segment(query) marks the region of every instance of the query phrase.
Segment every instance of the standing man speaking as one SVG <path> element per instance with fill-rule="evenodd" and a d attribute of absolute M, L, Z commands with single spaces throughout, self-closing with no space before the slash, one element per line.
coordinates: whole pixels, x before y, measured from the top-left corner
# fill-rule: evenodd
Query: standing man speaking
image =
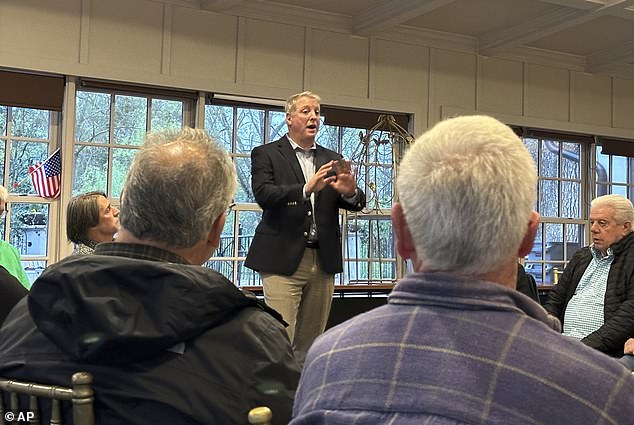
<path fill-rule="evenodd" d="M 334 275 L 343 271 L 340 227 L 338 214 L 339 208 L 354 211 L 363 210 L 366 201 L 364 192 L 357 185 L 348 162 L 339 154 L 316 144 L 315 140 L 320 124 L 320 97 L 308 91 L 290 96 L 286 104 L 287 135 L 274 142 L 255 148 L 251 153 L 252 167 L 252 186 L 256 201 L 263 210 L 262 220 L 257 227 L 245 264 L 262 275 L 265 302 L 278 311 L 289 324 L 287 330 L 298 360 L 302 364 L 307 351 L 314 339 L 324 331 L 329 315 L 334 287 Z"/>

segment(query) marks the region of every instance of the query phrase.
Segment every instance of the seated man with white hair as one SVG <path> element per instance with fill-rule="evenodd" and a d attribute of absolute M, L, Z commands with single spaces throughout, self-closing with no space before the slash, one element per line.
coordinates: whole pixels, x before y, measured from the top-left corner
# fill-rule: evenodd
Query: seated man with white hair
<path fill-rule="evenodd" d="M 548 298 L 544 306 L 548 312 L 559 319 L 562 324 L 564 335 L 577 339 L 589 346 L 614 357 L 622 357 L 625 342 L 634 332 L 634 207 L 631 201 L 617 193 L 597 197 L 592 200 L 589 218 L 592 244 L 577 251 L 566 266 L 558 282 L 549 293 Z"/>
<path fill-rule="evenodd" d="M 571 338 L 561 336 L 559 322 L 534 301 L 515 290 L 518 258 L 530 253 L 540 217 L 533 209 L 536 198 L 536 171 L 531 155 L 510 128 L 487 116 L 457 117 L 440 123 L 419 138 L 406 153 L 399 169 L 397 184 L 399 202 L 391 209 L 398 253 L 404 258 L 412 260 L 414 271 L 397 283 L 386 304 L 334 327 L 316 341 L 308 352 L 295 400 L 291 425 L 350 424 L 514 424 L 630 424 L 634 415 L 634 377 L 615 360 Z"/>

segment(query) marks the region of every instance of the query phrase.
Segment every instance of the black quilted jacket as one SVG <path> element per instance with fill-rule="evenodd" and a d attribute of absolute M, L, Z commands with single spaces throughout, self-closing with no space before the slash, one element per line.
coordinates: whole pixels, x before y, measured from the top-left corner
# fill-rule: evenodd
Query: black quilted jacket
<path fill-rule="evenodd" d="M 201 267 L 104 255 L 93 255 L 69 258 L 49 267 L 35 283 L 29 295 L 13 309 L 0 332 L 0 375 L 39 382 L 70 385 L 70 375 L 79 370 L 93 373 L 96 423 L 105 425 L 142 424 L 245 424 L 249 409 L 259 405 L 271 406 L 276 424 L 286 424 L 290 419 L 293 397 L 299 377 L 299 370 L 283 325 L 256 300 L 244 294 L 220 274 Z"/>
<path fill-rule="evenodd" d="M 622 356 L 624 343 L 627 339 L 634 336 L 634 232 L 630 234 L 611 246 L 615 256 L 609 272 L 604 303 L 604 324 L 598 329 L 586 337 L 581 341 L 587 345 L 612 356 Z M 585 247 L 577 251 L 566 267 L 558 283 L 552 290 L 544 307 L 551 314 L 559 318 L 563 327 L 564 315 L 567 304 L 574 294 L 577 286 L 592 258 L 590 247 Z"/>

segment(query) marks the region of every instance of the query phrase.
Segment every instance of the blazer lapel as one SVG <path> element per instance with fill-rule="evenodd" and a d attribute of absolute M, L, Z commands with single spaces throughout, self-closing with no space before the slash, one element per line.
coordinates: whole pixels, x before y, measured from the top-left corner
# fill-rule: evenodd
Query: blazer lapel
<path fill-rule="evenodd" d="M 296 154 L 291 145 L 290 142 L 286 136 L 284 136 L 277 142 L 282 156 L 286 159 L 298 180 L 300 182 L 305 184 L 306 182 L 300 165 Z"/>
<path fill-rule="evenodd" d="M 322 166 L 328 162 L 329 160 L 324 150 L 320 145 L 316 145 L 315 154 L 315 167 L 316 167 L 315 171 L 316 171 Z"/>

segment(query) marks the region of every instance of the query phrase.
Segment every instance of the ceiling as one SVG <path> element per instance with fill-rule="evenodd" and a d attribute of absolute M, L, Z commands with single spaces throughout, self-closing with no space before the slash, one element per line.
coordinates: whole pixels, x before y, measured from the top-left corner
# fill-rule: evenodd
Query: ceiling
<path fill-rule="evenodd" d="M 201 9 L 226 14 L 304 25 L 310 27 L 348 33 L 352 35 L 398 39 L 430 46 L 471 52 L 486 56 L 506 58 L 565 67 L 575 70 L 634 78 L 634 0 L 313 0 L 199 0 Z"/>

